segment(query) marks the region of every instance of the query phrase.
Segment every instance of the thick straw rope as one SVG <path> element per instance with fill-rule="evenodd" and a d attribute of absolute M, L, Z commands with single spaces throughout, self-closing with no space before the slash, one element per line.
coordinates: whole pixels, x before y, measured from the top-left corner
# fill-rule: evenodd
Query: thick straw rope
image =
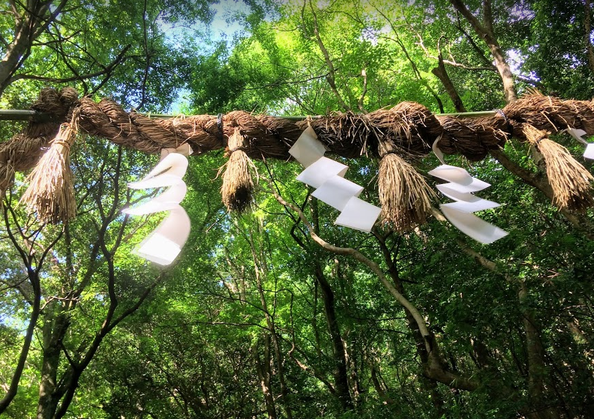
<path fill-rule="evenodd" d="M 74 88 L 65 88 L 60 91 L 48 88 L 42 90 L 37 101 L 32 105 L 32 109 L 47 114 L 51 117 L 52 122 L 30 122 L 22 133 L 17 134 L 8 141 L 0 145 L 0 197 L 2 197 L 13 181 L 15 172 L 19 172 L 29 170 L 35 166 L 46 149 L 49 142 L 56 136 L 62 122 L 66 121 L 70 109 L 78 100 L 78 94 Z"/>
<path fill-rule="evenodd" d="M 355 158 L 362 155 L 379 156 L 378 145 L 380 139 L 389 139 L 396 145 L 398 154 L 422 156 L 428 154 L 435 139 L 441 135 L 439 149 L 446 154 L 460 154 L 471 160 L 480 160 L 486 157 L 490 150 L 497 149 L 513 136 L 525 142 L 523 127 L 526 122 L 538 129 L 555 133 L 570 127 L 584 130 L 589 135 L 594 135 L 594 107 L 591 101 L 562 100 L 546 96 L 532 95 L 515 101 L 493 117 L 469 118 L 433 115 L 425 106 L 416 103 L 404 102 L 390 109 L 381 109 L 367 114 L 337 113 L 311 120 L 311 124 L 319 138 L 326 146 L 330 153 L 349 158 Z M 212 115 L 181 116 L 176 118 L 152 119 L 134 112 L 126 112 L 116 103 L 108 99 L 96 102 L 89 98 L 79 100 L 81 131 L 147 153 L 158 154 L 162 148 L 171 148 L 187 141 L 197 155 L 227 147 L 225 139 L 231 137 L 236 127 L 240 129 L 248 145 L 244 150 L 249 157 L 255 159 L 275 158 L 290 159 L 288 151 L 307 125 L 307 121 L 297 121 L 264 115 L 255 115 L 241 111 L 234 111 L 220 117 Z M 8 151 L 16 158 L 26 153 L 30 159 L 36 146 L 28 144 L 27 150 L 12 143 L 33 143 L 36 137 L 42 136 L 46 144 L 56 133 L 60 123 L 65 122 L 68 106 L 64 109 L 65 99 L 61 93 L 45 94 L 37 102 L 36 109 L 54 106 L 61 112 L 54 112 L 57 121 L 49 124 L 31 123 L 25 131 L 0 148 L 0 165 L 13 160 L 6 155 Z M 23 170 L 30 165 L 18 165 L 17 170 Z"/>
<path fill-rule="evenodd" d="M 555 133 L 570 127 L 583 130 L 589 135 L 594 135 L 594 107 L 591 101 L 564 100 L 541 95 L 531 95 L 513 102 L 493 116 L 481 118 L 469 118 L 433 115 L 426 107 L 416 103 L 404 102 L 390 109 L 381 109 L 367 114 L 337 113 L 311 120 L 311 125 L 330 153 L 349 158 L 362 156 L 381 157 L 380 143 L 388 141 L 394 149 L 390 152 L 408 161 L 429 154 L 434 141 L 441 136 L 438 147 L 444 154 L 460 154 L 473 161 L 484 159 L 491 150 L 500 149 L 511 136 L 525 142 L 527 138 L 524 127 L 528 124 L 540 130 Z M 76 104 L 80 107 L 80 131 L 147 153 L 156 154 L 163 148 L 175 147 L 182 143 L 188 143 L 197 155 L 227 147 L 225 138 L 230 138 L 238 128 L 243 137 L 242 152 L 251 159 L 290 159 L 289 149 L 306 127 L 308 121 L 298 121 L 238 111 L 218 116 L 208 115 L 186 116 L 169 119 L 152 119 L 134 112 L 126 112 L 115 102 L 105 99 L 97 103 L 89 98 L 83 98 L 76 102 L 74 89 L 58 92 L 45 90 L 36 104 L 38 110 L 53 109 L 57 122 L 47 124 L 31 123 L 23 133 L 18 134 L 0 147 L 0 192 L 6 191 L 15 171 L 27 170 L 34 166 L 43 153 L 50 139 L 56 135 L 60 123 L 64 122 L 69 108 Z"/>

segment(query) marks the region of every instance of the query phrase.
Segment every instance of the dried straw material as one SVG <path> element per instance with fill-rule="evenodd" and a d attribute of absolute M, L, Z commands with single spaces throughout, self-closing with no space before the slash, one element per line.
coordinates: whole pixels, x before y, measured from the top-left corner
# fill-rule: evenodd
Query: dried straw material
<path fill-rule="evenodd" d="M 438 148 L 446 154 L 460 154 L 473 161 L 485 158 L 491 150 L 498 149 L 512 137 L 526 142 L 525 126 L 529 124 L 536 129 L 555 133 L 570 127 L 585 130 L 588 135 L 594 135 L 594 101 L 563 100 L 539 94 L 531 94 L 511 103 L 492 116 L 484 118 L 438 116 L 419 103 L 406 102 L 366 114 L 338 113 L 316 117 L 312 121 L 252 114 L 244 111 L 234 111 L 224 115 L 199 115 L 159 119 L 149 118 L 134 112 L 128 112 L 112 100 L 104 99 L 97 103 L 89 98 L 79 99 L 75 89 L 67 88 L 58 91 L 45 88 L 32 108 L 51 116 L 52 122 L 30 123 L 25 130 L 0 146 L 0 195 L 11 185 L 15 171 L 24 171 L 33 168 L 47 148 L 49 141 L 55 137 L 73 106 L 80 107 L 80 130 L 94 136 L 105 138 L 113 143 L 147 153 L 158 154 L 162 148 L 171 148 L 187 142 L 197 155 L 227 147 L 226 139 L 234 136 L 236 131 L 240 129 L 243 145 L 238 147 L 230 145 L 229 167 L 225 167 L 224 200 L 229 208 L 248 208 L 253 188 L 249 174 L 252 159 L 290 159 L 289 150 L 309 123 L 330 154 L 351 158 L 386 155 L 384 166 L 384 177 L 404 177 L 393 168 L 402 164 L 386 154 L 393 153 L 408 161 L 413 157 L 423 157 L 429 153 L 436 138 L 441 137 Z M 590 204 L 588 191 L 590 177 L 577 168 L 565 149 L 543 140 L 535 149 L 554 149 L 547 162 L 547 172 L 569 170 L 564 182 L 579 182 L 572 187 L 571 198 L 562 198 L 567 186 L 559 186 L 557 204 L 569 208 L 582 209 Z M 381 143 L 390 143 L 390 151 L 382 150 Z M 234 172 L 242 174 L 243 181 L 235 179 Z M 559 174 L 550 176 L 553 183 L 560 178 Z M 410 170 L 405 177 L 415 175 Z"/>
<path fill-rule="evenodd" d="M 21 202 L 25 203 L 29 211 L 37 213 L 39 221 L 46 223 L 68 222 L 76 216 L 76 207 L 73 176 L 70 166 L 70 148 L 75 141 L 78 129 L 78 121 L 79 111 L 75 110 L 70 123 L 62 124 L 56 136 L 52 141 L 49 149 L 41 158 L 31 173 L 28 178 L 29 186 L 21 198 Z"/>
<path fill-rule="evenodd" d="M 426 107 L 420 104 L 412 102 L 402 102 L 388 110 L 381 110 L 373 112 L 369 114 L 369 119 L 374 127 L 381 130 L 381 135 L 377 136 L 380 143 L 387 140 L 392 142 L 406 154 L 424 155 L 431 150 L 431 146 L 438 136 L 442 134 L 443 129 L 438 120 Z"/>
<path fill-rule="evenodd" d="M 520 139 L 524 139 L 523 125 L 527 123 L 538 129 L 554 133 L 570 127 L 584 130 L 591 136 L 594 132 L 594 109 L 592 101 L 562 100 L 556 97 L 546 96 L 539 94 L 531 94 L 524 97 L 517 101 L 511 103 L 504 108 L 505 115 L 511 120 L 513 128 L 513 136 Z"/>
<path fill-rule="evenodd" d="M 31 121 L 23 131 L 13 136 L 10 140 L 0 144 L 0 196 L 3 196 L 12 183 L 16 171 L 25 171 L 33 168 L 47 149 L 47 145 L 56 135 L 60 126 L 60 122 L 65 120 L 69 110 L 78 101 L 78 94 L 75 89 L 67 87 L 59 91 L 49 88 L 42 89 L 36 102 L 30 108 L 48 115 L 51 120 L 47 122 L 39 122 Z"/>
<path fill-rule="evenodd" d="M 48 139 L 44 136 L 38 136 L 30 137 L 23 133 L 19 133 L 0 146 L 0 197 L 4 196 L 14 179 L 15 172 L 28 170 L 34 167 L 39 160 L 42 148 L 47 147 Z"/>
<path fill-rule="evenodd" d="M 489 150 L 497 149 L 503 146 L 509 135 L 498 126 L 503 125 L 504 120 L 499 114 L 492 117 L 468 119 L 463 121 L 458 118 L 452 117 L 440 117 L 439 119 L 443 128 L 443 134 L 439 144 L 439 149 L 445 154 L 461 154 L 471 161 L 478 161 L 482 160 L 489 154 Z"/>
<path fill-rule="evenodd" d="M 254 183 L 252 179 L 250 171 L 254 166 L 250 159 L 244 150 L 245 146 L 245 138 L 241 133 L 239 128 L 236 128 L 233 134 L 229 139 L 227 153 L 229 156 L 229 160 L 219 171 L 224 169 L 223 180 L 221 190 L 222 200 L 224 204 L 230 212 L 236 212 L 240 213 L 249 208 L 253 201 L 253 197 Z"/>
<path fill-rule="evenodd" d="M 388 153 L 381 158 L 379 167 L 378 188 L 379 197 L 382 207 L 382 219 L 396 230 L 401 232 L 408 231 L 418 225 L 425 223 L 432 207 L 431 202 L 436 198 L 436 194 L 426 182 L 424 177 L 415 170 L 413 166 L 395 153 Z"/>
<path fill-rule="evenodd" d="M 547 133 L 529 124 L 525 124 L 523 128 L 523 132 L 529 143 L 537 149 L 544 159 L 547 176 L 553 192 L 553 204 L 559 208 L 581 212 L 594 205 L 594 200 L 591 194 L 591 183 L 594 178 L 581 164 L 574 159 L 566 148 L 547 138 Z"/>

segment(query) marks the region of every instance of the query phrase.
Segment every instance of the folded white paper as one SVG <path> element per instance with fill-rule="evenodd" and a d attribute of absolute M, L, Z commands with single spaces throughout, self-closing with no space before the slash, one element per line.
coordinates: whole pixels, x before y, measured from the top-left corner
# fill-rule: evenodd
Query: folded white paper
<path fill-rule="evenodd" d="M 443 204 L 442 205 L 452 209 L 467 213 L 473 213 L 479 211 L 496 208 L 500 206 L 500 204 L 492 201 L 481 199 L 480 198 L 474 202 L 467 202 L 461 201 Z"/>
<path fill-rule="evenodd" d="M 357 198 L 364 188 L 343 178 L 349 167 L 324 156 L 326 150 L 323 144 L 319 141 L 313 129 L 309 125 L 288 152 L 306 168 L 295 178 L 315 188 L 312 196 L 341 211 L 340 215 L 335 224 L 367 232 L 370 231 L 382 210 Z"/>
<path fill-rule="evenodd" d="M 471 194 L 472 193 L 461 193 L 446 187 L 450 184 L 445 184 L 441 185 L 436 185 L 437 189 L 449 198 L 459 202 L 443 204 L 453 208 L 456 208 L 462 211 L 469 212 L 474 212 L 498 207 L 500 204 L 492 201 L 486 200 Z"/>
<path fill-rule="evenodd" d="M 360 199 L 357 197 L 352 197 L 348 202 L 335 222 L 335 224 L 369 233 L 375 223 L 381 212 L 381 209 Z"/>
<path fill-rule="evenodd" d="M 143 186 L 135 187 L 129 185 L 139 185 L 143 182 L 148 182 L 145 184 L 150 184 L 149 180 L 156 177 L 169 176 L 162 179 L 170 179 L 171 184 L 175 184 L 174 179 L 176 176 L 179 180 L 185 175 L 188 165 L 188 161 L 186 157 L 177 153 L 172 153 L 165 156 L 141 181 L 129 183 L 128 185 L 130 188 L 139 189 L 153 187 L 159 187 L 157 186 Z M 159 184 L 159 182 L 155 182 L 155 184 Z"/>
<path fill-rule="evenodd" d="M 439 149 L 438 144 L 442 137 L 442 135 L 441 135 L 433 142 L 432 147 L 432 149 L 434 153 L 438 159 L 442 164 L 443 165 L 445 165 L 444 157 L 443 152 Z"/>
<path fill-rule="evenodd" d="M 428 172 L 428 174 L 446 180 L 450 182 L 454 182 L 462 184 L 470 184 L 473 179 L 469 173 L 464 169 L 459 167 L 448 165 L 441 165 Z"/>
<path fill-rule="evenodd" d="M 445 217 L 458 229 L 472 238 L 484 244 L 489 244 L 507 235 L 507 232 L 479 218 L 472 214 L 455 210 L 447 207 L 441 204 L 440 208 Z"/>
<path fill-rule="evenodd" d="M 320 158 L 324 156 L 326 150 L 323 144 L 318 140 L 314 130 L 311 126 L 308 126 L 290 149 L 289 152 L 295 159 L 305 167 L 308 167 Z"/>
<path fill-rule="evenodd" d="M 193 149 L 191 147 L 189 143 L 185 143 L 176 148 L 165 148 L 161 149 L 161 159 L 165 158 L 168 155 L 172 153 L 176 153 L 180 154 L 184 156 L 188 156 L 192 154 L 193 153 Z"/>
<path fill-rule="evenodd" d="M 352 197 L 360 195 L 364 188 L 340 176 L 334 176 L 330 178 L 312 193 L 312 196 L 341 211 L 342 211 Z"/>
<path fill-rule="evenodd" d="M 487 188 L 490 184 L 474 178 L 464 169 L 457 167 L 443 164 L 428 172 L 434 176 L 451 182 L 435 186 L 443 194 L 456 202 L 442 204 L 440 207 L 447 219 L 457 228 L 474 239 L 482 243 L 487 244 L 507 235 L 508 233 L 484 221 L 472 214 L 475 212 L 498 207 L 500 204 L 474 196 L 472 193 Z"/>
<path fill-rule="evenodd" d="M 131 189 L 147 189 L 164 187 L 168 186 L 172 186 L 183 182 L 180 176 L 169 174 L 162 174 L 157 176 L 148 178 L 135 182 L 128 183 L 128 187 Z"/>
<path fill-rule="evenodd" d="M 586 140 L 582 138 L 583 136 L 587 134 L 584 130 L 580 129 L 576 129 L 569 126 L 566 130 L 572 137 L 583 144 L 588 144 Z"/>
<path fill-rule="evenodd" d="M 448 183 L 442 185 L 452 191 L 455 191 L 459 193 L 466 193 L 477 192 L 487 188 L 491 185 L 478 179 L 473 178 L 473 179 L 470 183 L 464 184 L 452 182 Z M 441 186 L 440 184 L 435 186 Z"/>
<path fill-rule="evenodd" d="M 588 143 L 585 150 L 584 155 L 585 158 L 590 159 L 594 159 L 594 143 Z"/>
<path fill-rule="evenodd" d="M 168 210 L 176 207 L 184 198 L 187 192 L 187 186 L 180 178 L 179 182 L 169 188 L 158 196 L 138 206 L 122 210 L 122 212 L 131 215 L 143 215 Z"/>
<path fill-rule="evenodd" d="M 188 164 L 187 158 L 176 151 L 179 149 L 166 149 L 161 153 L 162 159 L 152 171 L 140 181 L 129 183 L 128 187 L 135 189 L 143 189 L 169 187 L 166 191 L 144 203 L 133 208 L 128 208 L 121 212 L 132 215 L 144 215 L 156 212 L 169 211 L 168 215 L 157 228 L 139 244 L 134 253 L 146 259 L 162 265 L 168 265 L 178 256 L 190 233 L 190 220 L 186 212 L 179 204 L 187 194 L 187 187 L 182 178 L 186 172 Z M 184 153 L 191 153 L 191 149 L 188 145 L 181 148 Z"/>
<path fill-rule="evenodd" d="M 122 213 L 138 216 L 150 214 L 158 212 L 167 211 L 177 208 L 179 205 L 179 203 L 168 201 L 170 202 L 166 202 L 156 201 L 153 199 L 139 206 L 122 210 Z"/>
<path fill-rule="evenodd" d="M 170 213 L 161 223 L 156 230 L 143 240 L 133 252 L 142 257 L 153 262 L 163 265 L 169 265 L 177 257 L 188 238 L 191 226 L 189 217 L 183 208 L 179 205 L 172 209 Z"/>
<path fill-rule="evenodd" d="M 594 143 L 589 143 L 582 137 L 587 134 L 584 130 L 580 129 L 576 129 L 571 127 L 569 127 L 565 130 L 575 139 L 586 146 L 583 156 L 588 159 L 594 159 Z"/>
<path fill-rule="evenodd" d="M 296 179 L 313 187 L 317 188 L 333 176 L 344 176 L 349 167 L 340 163 L 325 157 L 321 157 L 298 175 Z"/>

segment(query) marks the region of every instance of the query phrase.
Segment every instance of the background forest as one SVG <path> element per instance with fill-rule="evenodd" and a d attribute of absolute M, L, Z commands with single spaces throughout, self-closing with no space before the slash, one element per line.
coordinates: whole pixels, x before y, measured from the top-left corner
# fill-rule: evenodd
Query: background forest
<path fill-rule="evenodd" d="M 437 216 L 410 232 L 398 233 L 379 222 L 370 235 L 334 225 L 336 210 L 311 198 L 307 187 L 294 179 L 302 169 L 295 161 L 254 161 L 259 177 L 254 207 L 243 214 L 230 214 L 221 202 L 219 169 L 227 160 L 222 151 L 191 157 L 186 181 L 190 190 L 182 204 L 192 219 L 192 234 L 175 265 L 161 269 L 130 252 L 159 223 L 159 217 L 123 217 L 121 210 L 142 198 L 125 187 L 151 169 L 159 158 L 82 134 L 72 148 L 71 165 L 76 178 L 77 218 L 68 224 L 41 224 L 19 204 L 28 173 L 18 173 L 3 198 L 0 249 L 0 415 L 9 418 L 520 418 L 543 419 L 592 417 L 594 406 L 594 221 L 592 209 L 582 214 L 556 209 L 547 193 L 547 180 L 530 146 L 516 141 L 478 163 L 453 155 L 445 159 L 492 185 L 479 195 L 503 204 L 479 215 L 511 234 L 488 246 L 477 243 Z M 320 115 L 347 111 L 365 113 L 407 101 L 419 102 L 436 113 L 501 109 L 528 92 L 589 101 L 594 95 L 594 59 L 591 0 L 408 0 L 306 0 L 225 2 L 177 0 L 4 0 L 0 6 L 0 108 L 29 109 L 43 87 L 72 87 L 95 100 L 109 96 L 128 109 L 157 113 L 216 114 L 237 110 L 275 115 Z M 377 159 L 363 156 L 346 161 L 349 179 L 365 187 L 364 200 L 377 204 Z M 582 159 L 583 146 L 564 133 L 554 139 L 567 147 L 590 172 L 593 164 Z M 25 123 L 2 120 L 0 142 L 8 141 Z M 414 164 L 423 175 L 440 163 L 432 154 Z M 280 205 L 275 193 L 292 205 Z M 311 240 L 310 230 L 322 240 Z"/>

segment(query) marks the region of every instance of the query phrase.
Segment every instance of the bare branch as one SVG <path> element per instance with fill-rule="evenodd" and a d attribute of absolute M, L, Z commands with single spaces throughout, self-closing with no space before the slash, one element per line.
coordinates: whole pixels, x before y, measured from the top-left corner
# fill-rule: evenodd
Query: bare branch
<path fill-rule="evenodd" d="M 505 55 L 493 31 L 492 13 L 490 4 L 490 0 L 483 0 L 483 12 L 484 22 L 482 23 L 471 13 L 461 0 L 449 0 L 454 7 L 470 24 L 479 37 L 486 43 L 490 50 L 495 62 L 496 67 L 502 80 L 505 97 L 508 103 L 517 100 L 517 96 L 514 85 L 513 75 L 505 57 Z"/>
<path fill-rule="evenodd" d="M 275 191 L 271 191 L 275 198 L 279 203 L 297 213 L 309 232 L 310 237 L 322 248 L 333 253 L 351 257 L 365 265 L 376 274 L 384 286 L 401 305 L 409 311 L 417 323 L 422 335 L 426 338 L 431 335 L 423 317 L 417 309 L 399 292 L 396 289 L 386 277 L 381 268 L 378 264 L 365 256 L 360 252 L 353 248 L 346 248 L 335 246 L 327 242 L 317 235 L 302 211 L 294 205 L 287 202 L 279 195 Z M 429 342 L 426 342 L 428 352 L 431 352 L 432 349 Z"/>
<path fill-rule="evenodd" d="M 324 60 L 329 70 L 328 75 L 326 79 L 332 91 L 336 97 L 340 105 L 345 111 L 349 111 L 350 107 L 345 102 L 337 88 L 335 74 L 336 76 L 336 69 L 328 51 L 324 44 L 319 31 L 318 19 L 311 0 L 309 0 L 309 4 L 314 21 L 314 33 L 317 44 L 324 57 Z M 302 20 L 304 20 L 304 12 L 305 4 L 302 13 Z"/>
<path fill-rule="evenodd" d="M 70 77 L 61 78 L 55 77 L 48 77 L 29 74 L 20 74 L 10 79 L 11 83 L 17 80 L 33 80 L 44 81 L 52 83 L 69 83 L 77 81 L 81 81 L 104 75 L 108 77 L 112 74 L 116 67 L 129 58 L 125 56 L 127 52 L 132 46 L 127 44 L 124 48 L 112 62 L 106 66 L 102 66 L 102 69 L 94 72 L 83 74 L 77 74 L 77 72 L 69 66 L 75 75 Z"/>
<path fill-rule="evenodd" d="M 396 38 L 386 37 L 385 38 L 396 42 L 404 54 L 407 60 L 410 64 L 414 74 L 417 79 L 428 89 L 438 105 L 441 113 L 443 113 L 444 109 L 442 101 L 434 90 L 427 82 L 422 76 L 415 62 L 410 55 L 404 43 L 401 39 L 399 35 L 396 27 L 391 19 L 384 13 L 381 10 L 374 6 L 375 10 L 383 17 L 390 26 L 395 37 Z"/>

